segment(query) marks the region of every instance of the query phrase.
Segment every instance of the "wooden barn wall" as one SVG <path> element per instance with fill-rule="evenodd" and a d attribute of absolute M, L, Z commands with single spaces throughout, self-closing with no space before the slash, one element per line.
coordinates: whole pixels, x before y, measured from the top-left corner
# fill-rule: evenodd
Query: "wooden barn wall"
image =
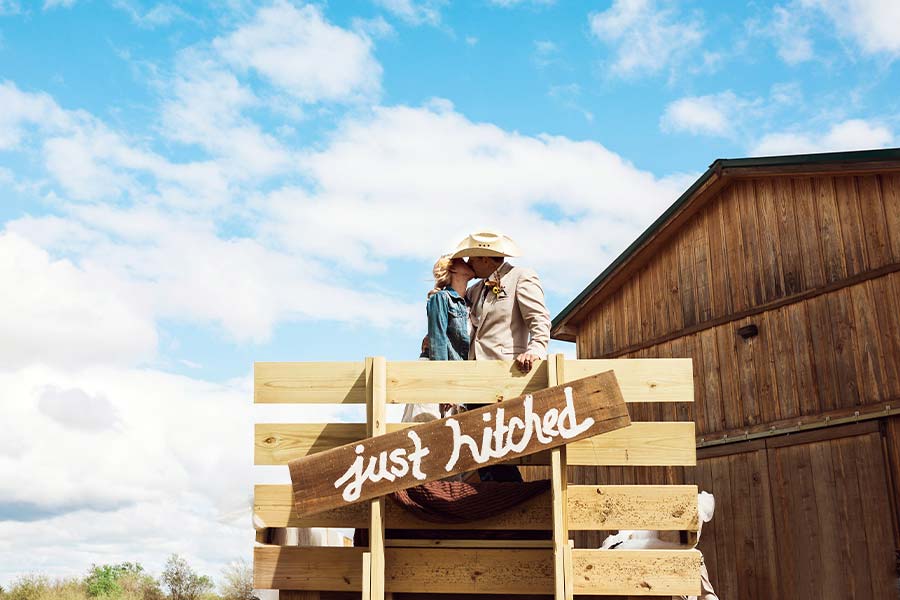
<path fill-rule="evenodd" d="M 699 439 L 725 431 L 737 433 L 772 423 L 789 424 L 795 418 L 833 412 L 852 412 L 855 408 L 900 401 L 900 272 L 895 272 L 847 287 L 629 353 L 625 357 L 690 357 L 694 359 L 695 381 L 694 412 L 689 404 L 630 406 L 634 420 L 647 420 L 650 416 L 646 411 L 662 411 L 670 420 L 695 420 Z M 757 336 L 744 340 L 736 333 L 739 327 L 756 323 L 759 332 Z"/>
<path fill-rule="evenodd" d="M 583 358 L 614 356 L 687 330 L 703 329 L 704 325 L 826 287 L 900 264 L 900 173 L 860 176 L 774 177 L 735 181 L 718 193 L 618 290 L 578 324 L 578 355 Z"/>

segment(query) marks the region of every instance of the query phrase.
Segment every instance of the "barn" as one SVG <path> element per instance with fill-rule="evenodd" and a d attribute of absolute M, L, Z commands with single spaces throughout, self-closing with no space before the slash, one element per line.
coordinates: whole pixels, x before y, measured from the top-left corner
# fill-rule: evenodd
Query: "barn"
<path fill-rule="evenodd" d="M 717 496 L 716 516 L 703 532 L 700 544 L 719 597 L 731 599 L 796 598 L 897 598 L 900 486 L 900 149 L 718 160 L 553 320 L 552 338 L 576 342 L 578 358 L 691 357 L 694 365 L 695 404 L 633 407 L 633 420 L 696 421 L 697 466 L 693 468 L 581 467 L 569 473 L 574 483 L 696 483 Z M 581 540 L 579 544 L 596 545 L 599 539 Z"/>

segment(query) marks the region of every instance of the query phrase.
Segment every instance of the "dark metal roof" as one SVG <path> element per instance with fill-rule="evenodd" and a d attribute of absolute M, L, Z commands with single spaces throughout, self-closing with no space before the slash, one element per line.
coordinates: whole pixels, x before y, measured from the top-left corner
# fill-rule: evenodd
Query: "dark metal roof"
<path fill-rule="evenodd" d="M 679 211 L 710 178 L 713 174 L 726 170 L 766 167 L 792 167 L 808 165 L 824 165 L 834 163 L 848 163 L 900 161 L 900 147 L 889 149 L 822 153 L 734 159 L 716 159 L 702 175 L 657 219 L 552 320 L 552 330 L 553 334 L 579 307 L 619 266 L 630 258 L 642 244 L 655 234 L 675 213 Z"/>

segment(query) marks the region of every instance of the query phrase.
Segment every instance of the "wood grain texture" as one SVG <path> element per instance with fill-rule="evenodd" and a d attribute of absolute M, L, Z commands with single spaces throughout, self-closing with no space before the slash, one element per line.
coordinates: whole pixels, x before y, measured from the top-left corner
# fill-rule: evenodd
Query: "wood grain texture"
<path fill-rule="evenodd" d="M 439 420 L 414 425 L 404 430 L 369 438 L 291 460 L 289 466 L 298 514 L 312 513 L 380 496 L 420 484 L 532 454 L 629 426 L 630 420 L 614 374 L 608 371 L 529 394 Z M 547 415 L 559 420 L 559 426 L 542 441 L 537 432 L 541 422 L 547 427 Z M 516 440 L 524 440 L 522 449 L 511 446 L 513 424 L 517 420 L 520 431 Z M 486 428 L 501 422 L 507 424 L 508 434 L 495 434 Z M 480 452 L 456 440 L 455 430 L 467 435 L 471 446 L 479 446 Z M 363 477 L 364 466 L 373 475 Z M 373 550 L 373 576 L 377 566 Z M 563 422 L 571 432 L 564 436 Z M 479 459 L 479 453 L 488 453 Z"/>
<path fill-rule="evenodd" d="M 254 403 L 333 403 L 364 404 L 366 400 L 365 372 L 364 363 L 360 362 L 258 362 L 254 364 Z"/>
<path fill-rule="evenodd" d="M 900 261 L 900 175 L 896 174 L 881 174 L 880 178 L 882 197 L 891 254 L 894 261 Z"/>
<path fill-rule="evenodd" d="M 432 593 L 511 594 L 551 594 L 553 586 L 552 549 L 456 549 L 387 547 L 386 552 L 386 591 L 394 593 L 428 592 Z M 695 550 L 576 550 L 572 551 L 575 594 L 616 594 L 644 596 L 652 595 L 695 594 L 699 591 L 700 554 Z M 361 561 L 364 548 L 317 548 L 261 546 L 254 549 L 254 587 L 258 589 L 313 590 L 359 592 L 361 588 Z"/>
<path fill-rule="evenodd" d="M 396 361 L 387 363 L 387 383 L 386 402 L 391 403 L 428 403 L 432 402 L 491 403 L 547 388 L 547 361 L 538 361 L 530 373 L 522 375 L 511 361 Z M 363 363 L 255 363 L 255 402 L 273 403 L 365 403 L 365 372 Z M 687 402 L 692 396 L 689 365 L 683 361 L 596 360 L 592 361 L 567 361 L 575 379 L 614 369 L 626 402 Z"/>
<path fill-rule="evenodd" d="M 567 460 L 569 465 L 694 465 L 694 427 L 692 422 L 659 423 L 655 422 L 632 422 L 631 426 L 586 440 L 569 443 Z M 283 465 L 294 459 L 365 439 L 365 424 L 305 424 L 265 423 L 255 425 L 256 447 L 254 465 Z M 549 465 L 549 454 L 543 452 L 509 462 L 532 465 Z M 388 431 L 398 431 L 411 425 L 388 423 Z M 315 432 L 323 432 L 319 438 Z"/>

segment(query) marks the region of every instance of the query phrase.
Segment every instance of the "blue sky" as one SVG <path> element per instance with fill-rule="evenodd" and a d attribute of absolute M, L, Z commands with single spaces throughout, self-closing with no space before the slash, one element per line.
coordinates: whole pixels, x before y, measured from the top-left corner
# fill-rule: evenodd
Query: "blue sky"
<path fill-rule="evenodd" d="M 215 576 L 226 562 L 250 554 L 249 492 L 252 481 L 284 481 L 285 471 L 250 468 L 251 421 L 298 418 L 289 407 L 251 407 L 249 399 L 253 360 L 360 360 L 367 355 L 414 359 L 424 328 L 424 302 L 432 262 L 470 231 L 491 226 L 509 233 L 526 252 L 517 262 L 538 268 L 555 315 L 716 158 L 900 146 L 899 5 L 892 0 L 794 0 L 742 3 L 623 0 L 583 3 L 546 0 L 273 2 L 159 3 L 142 0 L 0 0 L 0 274 L 10 290 L 0 297 L 0 397 L 5 436 L 0 441 L 0 584 L 33 569 L 60 575 L 83 572 L 91 563 L 135 559 L 157 569 L 170 551 L 183 554 Z M 348 412 L 318 407 L 318 418 L 353 418 Z"/>

